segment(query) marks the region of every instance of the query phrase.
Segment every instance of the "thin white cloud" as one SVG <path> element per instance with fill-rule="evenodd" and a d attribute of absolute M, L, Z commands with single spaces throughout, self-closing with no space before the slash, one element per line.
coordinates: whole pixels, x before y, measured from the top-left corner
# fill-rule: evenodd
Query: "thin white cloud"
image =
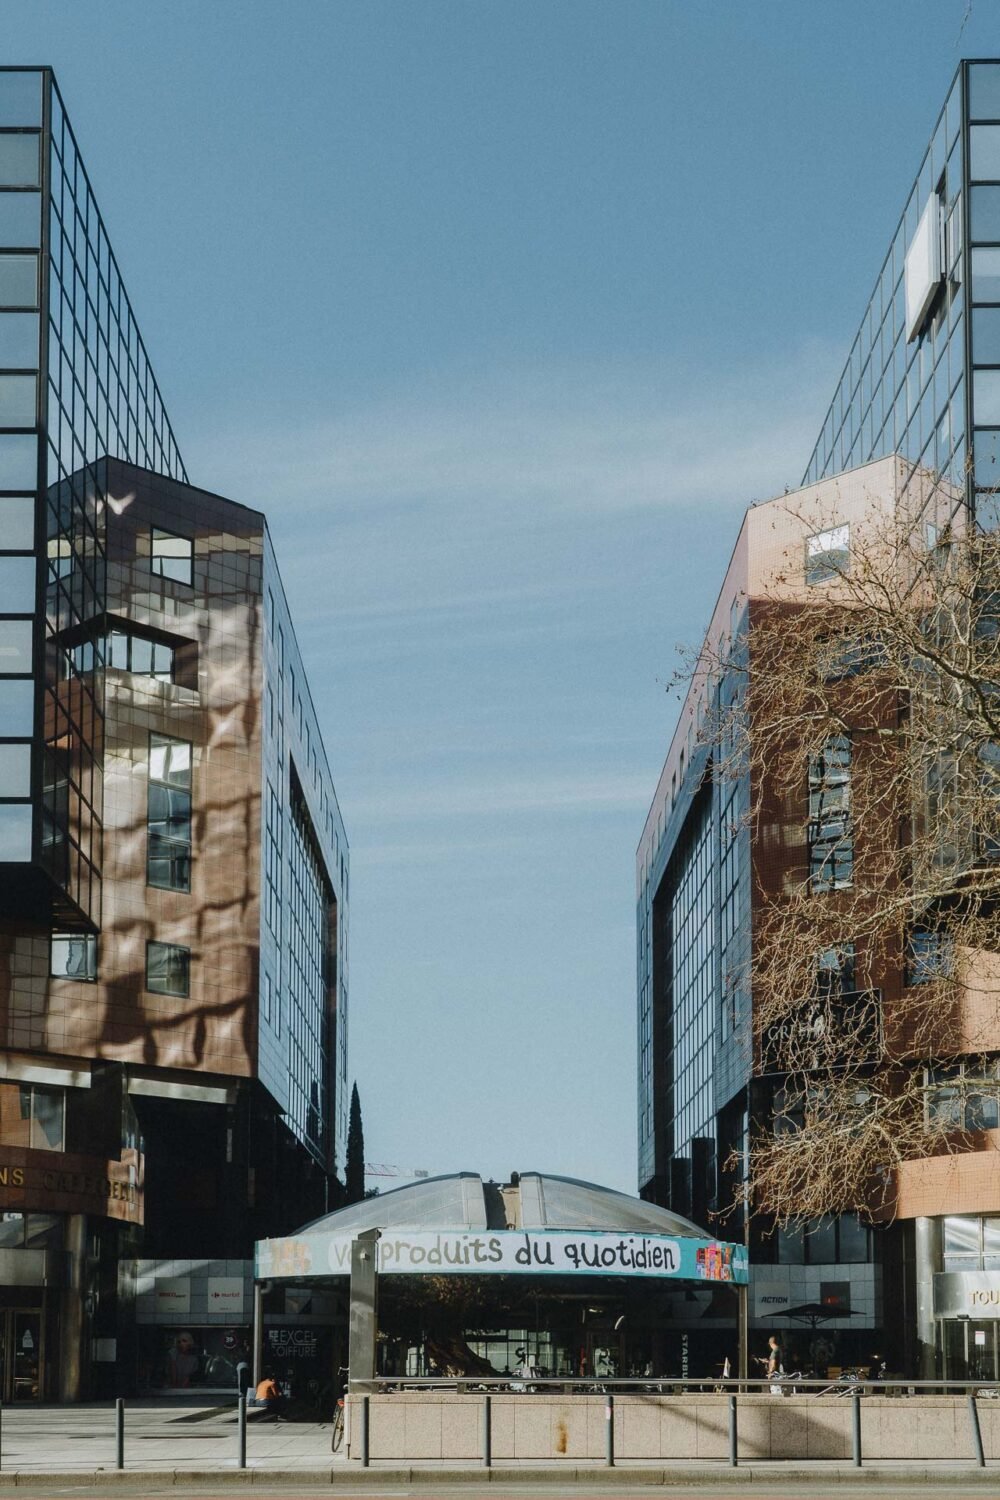
<path fill-rule="evenodd" d="M 649 805 L 649 775 L 613 773 L 602 774 L 571 774 L 501 779 L 488 778 L 439 784 L 389 785 L 377 795 L 354 795 L 351 815 L 358 821 L 376 821 L 383 827 L 396 823 L 455 817 L 465 818 L 524 813 L 539 814 L 588 813 L 634 811 Z"/>
<path fill-rule="evenodd" d="M 487 531 L 530 514 L 537 523 L 546 512 L 560 525 L 568 514 L 616 513 L 653 507 L 688 508 L 762 497 L 797 483 L 812 446 L 834 378 L 836 356 L 814 349 L 778 366 L 764 367 L 737 359 L 721 373 L 706 368 L 639 368 L 611 375 L 588 368 L 506 371 L 420 390 L 302 424 L 276 420 L 274 428 L 207 431 L 191 458 L 195 469 L 219 488 L 275 514 L 293 502 L 299 516 L 336 509 L 343 523 L 370 520 L 373 507 L 381 510 L 380 523 L 392 527 L 392 512 L 477 510 Z"/>

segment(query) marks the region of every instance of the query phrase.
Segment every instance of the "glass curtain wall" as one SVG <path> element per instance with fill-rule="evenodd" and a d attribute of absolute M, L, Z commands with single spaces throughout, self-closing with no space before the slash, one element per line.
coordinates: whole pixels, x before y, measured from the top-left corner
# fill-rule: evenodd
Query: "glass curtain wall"
<path fill-rule="evenodd" d="M 896 452 L 948 480 L 957 499 L 964 500 L 967 455 L 965 409 L 965 297 L 963 255 L 966 132 L 963 128 L 963 74 L 960 68 L 942 110 L 889 249 L 803 479 L 806 485 Z M 908 340 L 904 270 L 906 257 L 923 211 L 933 193 L 940 202 L 943 288 L 920 335 Z"/>
<path fill-rule="evenodd" d="M 100 922 L 103 615 L 105 600 L 104 541 L 95 465 L 109 453 L 183 481 L 187 478 L 55 81 L 48 70 L 1 69 L 0 74 L 0 507 L 0 607 L 6 612 L 0 620 L 0 861 L 36 859 L 46 867 L 64 898 L 56 910 L 67 926 Z M 32 825 L 32 805 L 41 810 Z"/>

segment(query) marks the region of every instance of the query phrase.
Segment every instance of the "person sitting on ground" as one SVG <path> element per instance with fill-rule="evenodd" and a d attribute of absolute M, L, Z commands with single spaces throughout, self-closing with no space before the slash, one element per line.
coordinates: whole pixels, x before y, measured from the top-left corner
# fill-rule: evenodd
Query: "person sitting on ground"
<path fill-rule="evenodd" d="M 280 1390 L 274 1377 L 273 1371 L 267 1370 L 256 1388 L 254 1396 L 248 1400 L 248 1405 L 262 1409 L 278 1417 L 283 1406 L 283 1400 Z"/>

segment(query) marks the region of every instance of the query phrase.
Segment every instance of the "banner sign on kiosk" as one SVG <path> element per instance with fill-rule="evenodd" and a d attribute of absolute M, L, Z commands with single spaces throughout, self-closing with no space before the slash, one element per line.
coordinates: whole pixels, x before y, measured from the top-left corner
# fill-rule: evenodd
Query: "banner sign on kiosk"
<path fill-rule="evenodd" d="M 377 1244 L 379 1274 L 538 1274 L 652 1277 L 744 1284 L 749 1280 L 746 1246 L 718 1240 L 606 1231 L 421 1231 L 396 1233 L 386 1229 Z M 317 1277 L 350 1274 L 352 1236 L 323 1232 L 256 1243 L 256 1275 L 259 1279 Z"/>

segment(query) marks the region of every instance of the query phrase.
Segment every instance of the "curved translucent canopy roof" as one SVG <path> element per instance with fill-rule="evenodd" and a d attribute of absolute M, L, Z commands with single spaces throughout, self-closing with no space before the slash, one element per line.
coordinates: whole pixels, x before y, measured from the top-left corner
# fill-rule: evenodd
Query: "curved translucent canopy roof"
<path fill-rule="evenodd" d="M 641 1232 L 704 1239 L 706 1231 L 679 1215 L 616 1190 L 576 1179 L 530 1172 L 514 1176 L 509 1184 L 486 1182 L 476 1173 L 464 1173 L 421 1180 L 334 1212 L 303 1227 L 298 1234 L 321 1233 L 359 1234 L 366 1229 L 476 1231 L 491 1229 L 606 1230 L 627 1233 Z"/>

